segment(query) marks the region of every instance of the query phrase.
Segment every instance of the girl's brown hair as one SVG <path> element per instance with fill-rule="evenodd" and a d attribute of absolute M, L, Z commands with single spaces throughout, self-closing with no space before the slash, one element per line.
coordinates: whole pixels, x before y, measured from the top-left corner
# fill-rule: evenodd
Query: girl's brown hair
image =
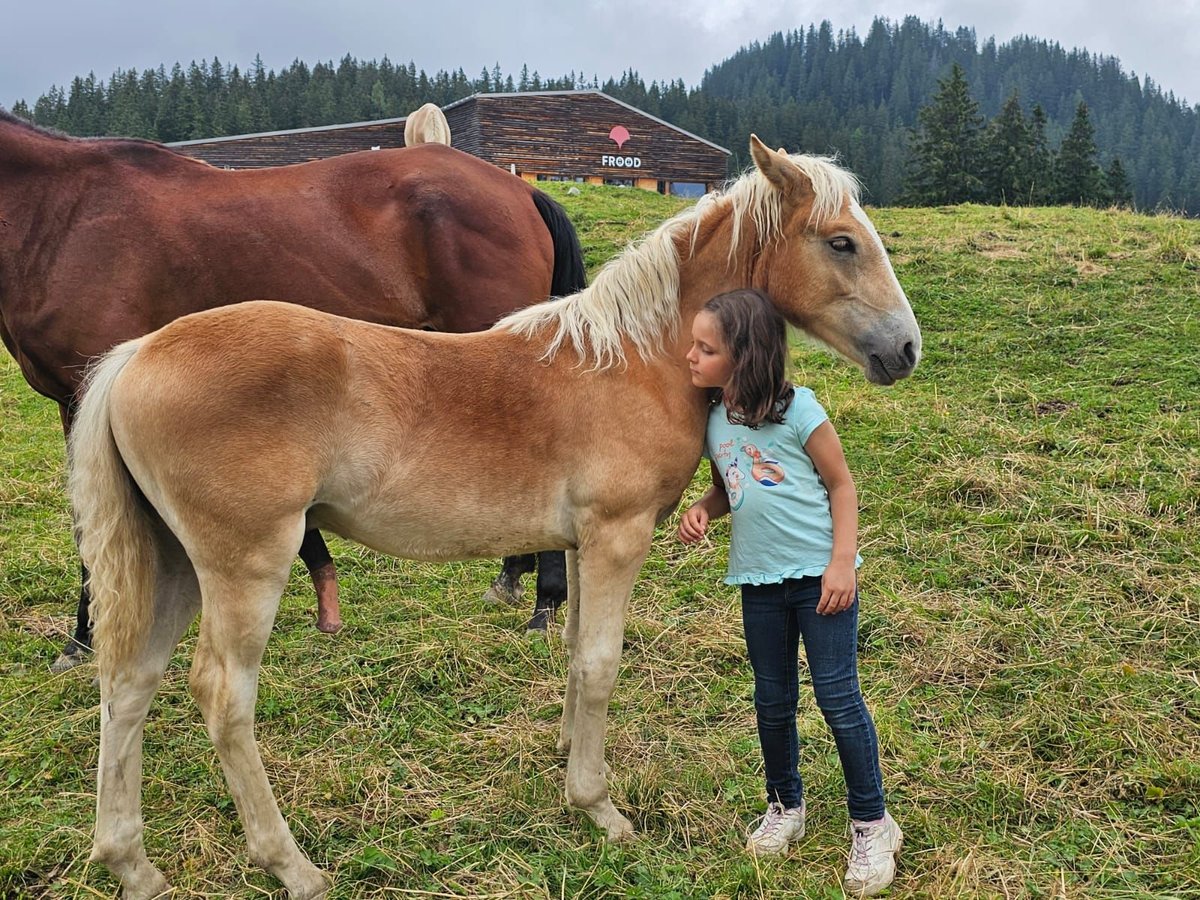
<path fill-rule="evenodd" d="M 715 319 L 733 366 L 727 393 L 716 388 L 712 399 L 725 402 L 729 422 L 755 428 L 766 422 L 781 423 L 794 394 L 794 387 L 787 378 L 788 347 L 786 322 L 766 295 L 756 290 L 742 289 L 713 296 L 702 308 Z"/>

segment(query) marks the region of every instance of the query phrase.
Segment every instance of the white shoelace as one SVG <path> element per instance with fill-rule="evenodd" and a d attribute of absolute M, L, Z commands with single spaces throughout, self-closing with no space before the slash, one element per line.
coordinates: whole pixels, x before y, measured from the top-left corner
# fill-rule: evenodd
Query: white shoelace
<path fill-rule="evenodd" d="M 851 866 L 869 867 L 873 841 L 879 826 L 872 827 L 868 826 L 854 826 L 853 831 L 851 858 Z"/>
<path fill-rule="evenodd" d="M 772 835 L 781 826 L 785 810 L 780 804 L 770 803 L 766 813 L 762 818 L 759 825 L 754 829 L 752 833 L 764 836 Z"/>

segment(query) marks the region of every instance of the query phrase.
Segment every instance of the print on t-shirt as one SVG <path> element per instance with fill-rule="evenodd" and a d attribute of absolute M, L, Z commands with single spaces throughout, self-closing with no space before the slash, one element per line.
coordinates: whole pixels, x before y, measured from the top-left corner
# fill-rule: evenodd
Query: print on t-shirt
<path fill-rule="evenodd" d="M 783 468 L 777 460 L 765 457 L 759 449 L 753 444 L 746 444 L 741 449 L 751 460 L 750 474 L 752 479 L 762 485 L 773 488 L 785 479 L 785 473 Z"/>
<path fill-rule="evenodd" d="M 739 448 L 735 440 L 726 440 L 719 443 L 714 452 L 715 459 L 722 473 L 731 511 L 736 511 L 741 507 L 745 497 L 746 480 L 748 472 L 750 481 L 769 488 L 781 484 L 787 476 L 782 465 L 769 455 L 769 444 L 765 452 L 754 444 L 744 444 Z"/>
<path fill-rule="evenodd" d="M 735 511 L 740 508 L 744 498 L 742 485 L 743 475 L 739 468 L 738 459 L 734 460 L 724 471 L 724 480 L 731 511 Z"/>

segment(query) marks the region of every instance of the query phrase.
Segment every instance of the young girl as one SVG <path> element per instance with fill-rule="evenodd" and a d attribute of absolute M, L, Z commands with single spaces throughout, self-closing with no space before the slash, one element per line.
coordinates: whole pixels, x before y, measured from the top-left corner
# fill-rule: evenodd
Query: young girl
<path fill-rule="evenodd" d="M 844 887 L 855 896 L 873 896 L 891 884 L 903 833 L 885 809 L 876 731 L 859 689 L 856 661 L 858 602 L 856 583 L 857 496 L 837 435 L 810 389 L 793 387 L 786 378 L 788 348 L 785 322 L 764 294 L 742 290 L 713 297 L 694 320 L 688 361 L 694 385 L 711 389 L 713 400 L 704 447 L 713 473 L 713 487 L 683 514 L 678 533 L 685 544 L 701 540 L 711 519 L 733 513 L 727 583 L 741 585 L 744 633 L 755 678 L 754 702 L 766 776 L 768 811 L 748 837 L 747 850 L 757 855 L 782 853 L 805 833 L 805 803 L 798 768 L 798 646 L 802 637 L 817 703 L 834 736 L 846 782 L 852 841 Z"/>

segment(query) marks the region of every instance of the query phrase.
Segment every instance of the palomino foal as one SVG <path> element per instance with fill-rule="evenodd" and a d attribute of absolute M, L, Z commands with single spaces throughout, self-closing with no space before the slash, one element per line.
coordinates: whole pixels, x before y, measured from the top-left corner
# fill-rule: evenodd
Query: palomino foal
<path fill-rule="evenodd" d="M 94 591 L 102 713 L 94 858 L 107 864 L 132 898 L 151 898 L 169 887 L 144 853 L 140 799 L 142 731 L 149 703 L 179 636 L 199 611 L 202 624 L 190 681 L 242 819 L 251 856 L 301 899 L 322 895 L 330 883 L 298 848 L 276 805 L 252 734 L 258 669 L 293 556 L 306 529 L 320 526 L 386 552 L 415 559 L 449 560 L 561 547 L 568 551 L 569 609 L 564 640 L 571 654 L 559 743 L 569 751 L 565 795 L 614 840 L 632 833 L 632 825 L 611 803 L 605 777 L 605 719 L 619 664 L 626 604 L 657 524 L 672 512 L 697 467 L 706 416 L 705 394 L 692 386 L 684 358 L 691 319 L 711 294 L 745 286 L 765 290 L 788 319 L 862 368 L 870 382 L 889 384 L 910 374 L 920 357 L 920 331 L 878 237 L 858 205 L 855 179 L 825 159 L 774 153 L 752 138 L 755 169 L 627 249 L 581 294 L 515 313 L 488 332 L 470 335 L 433 334 L 376 326 L 281 303 L 255 302 L 192 315 L 112 351 L 95 370 L 72 435 L 71 487 Z M 450 489 L 427 476 L 426 449 L 454 442 L 462 478 Z M 518 428 L 533 416 L 539 429 Z"/>

